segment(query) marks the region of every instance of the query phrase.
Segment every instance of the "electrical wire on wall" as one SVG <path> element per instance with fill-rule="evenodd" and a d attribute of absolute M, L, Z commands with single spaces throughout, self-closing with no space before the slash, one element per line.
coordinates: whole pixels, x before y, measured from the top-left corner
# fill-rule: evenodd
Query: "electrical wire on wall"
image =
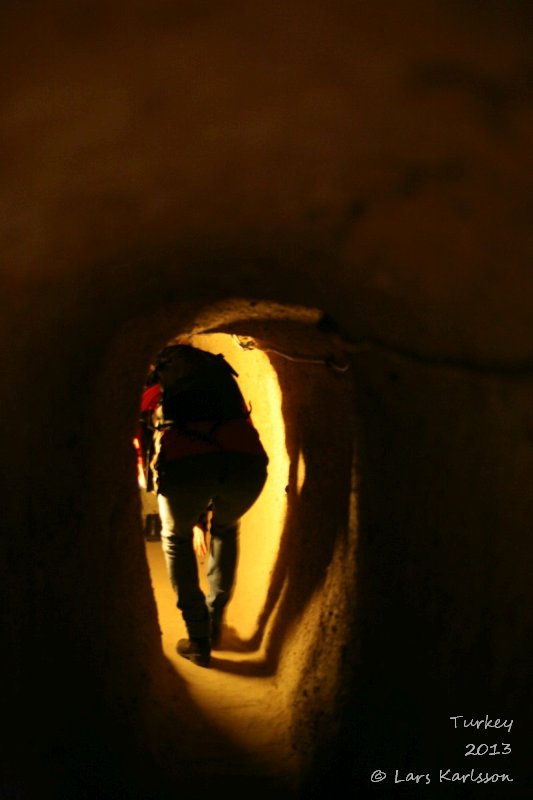
<path fill-rule="evenodd" d="M 336 372 L 344 373 L 348 371 L 351 365 L 347 362 L 339 363 L 331 357 L 320 359 L 313 358 L 305 356 L 298 356 L 290 354 L 271 348 L 260 348 L 262 352 L 274 354 L 292 362 L 313 364 L 326 366 Z M 239 347 L 244 350 L 251 350 L 258 349 L 256 342 L 252 337 L 241 336 L 233 334 L 232 338 Z"/>

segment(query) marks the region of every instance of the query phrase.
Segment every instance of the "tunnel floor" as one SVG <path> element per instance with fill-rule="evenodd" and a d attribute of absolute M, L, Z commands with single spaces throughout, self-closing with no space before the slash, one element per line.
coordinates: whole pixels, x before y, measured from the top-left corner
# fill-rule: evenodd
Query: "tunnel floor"
<path fill-rule="evenodd" d="M 186 636 L 185 626 L 175 605 L 175 596 L 168 580 L 160 542 L 145 542 L 162 635 L 163 652 L 185 684 L 190 695 L 204 717 L 212 722 L 215 729 L 250 757 L 259 774 L 248 775 L 269 781 L 278 779 L 286 787 L 293 787 L 297 770 L 296 761 L 289 742 L 287 709 L 283 694 L 276 686 L 276 677 L 251 677 L 247 672 L 254 663 L 262 660 L 262 651 L 241 653 L 230 650 L 217 650 L 212 653 L 212 663 L 209 669 L 201 668 L 176 655 L 175 646 L 178 639 Z M 210 741 L 210 730 L 206 728 L 198 732 L 198 754 L 208 772 L 238 775 L 246 768 L 244 762 L 228 763 L 227 754 L 221 754 L 219 747 Z"/>

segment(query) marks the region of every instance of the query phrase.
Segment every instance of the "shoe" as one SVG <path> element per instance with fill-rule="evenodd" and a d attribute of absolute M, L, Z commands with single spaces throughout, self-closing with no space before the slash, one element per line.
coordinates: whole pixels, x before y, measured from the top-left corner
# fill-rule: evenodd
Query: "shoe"
<path fill-rule="evenodd" d="M 189 660 L 197 666 L 205 667 L 209 667 L 210 663 L 210 644 L 208 638 L 193 638 L 189 639 L 180 639 L 176 646 L 176 650 L 179 655 Z"/>

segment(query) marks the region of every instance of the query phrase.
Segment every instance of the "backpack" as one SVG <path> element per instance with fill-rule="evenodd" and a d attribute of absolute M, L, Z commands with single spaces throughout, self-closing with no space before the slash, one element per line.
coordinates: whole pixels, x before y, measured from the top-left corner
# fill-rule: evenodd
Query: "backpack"
<path fill-rule="evenodd" d="M 216 432 L 219 426 L 230 420 L 249 418 L 252 410 L 247 408 L 236 379 L 239 375 L 220 353 L 216 355 L 187 345 L 170 345 L 160 353 L 146 384 L 144 409 L 141 413 L 141 425 L 144 469 L 148 491 L 157 491 L 166 467 L 161 452 L 161 441 L 166 431 L 177 429 L 188 436 L 223 450 L 216 438 Z M 174 377 L 172 385 L 159 388 L 159 372 L 168 361 L 172 362 Z M 189 427 L 189 423 L 207 421 L 211 423 L 207 432 L 198 430 L 197 426 Z"/>
<path fill-rule="evenodd" d="M 233 419 L 248 417 L 250 413 L 236 381 L 238 375 L 222 354 L 215 354 L 187 345 L 170 345 L 160 353 L 155 366 L 156 372 L 171 360 L 176 379 L 172 384 L 163 388 L 160 408 L 158 410 L 157 428 L 161 430 L 172 427 L 178 427 L 186 431 L 187 423 L 208 420 L 213 421 L 216 427 L 223 422 Z"/>

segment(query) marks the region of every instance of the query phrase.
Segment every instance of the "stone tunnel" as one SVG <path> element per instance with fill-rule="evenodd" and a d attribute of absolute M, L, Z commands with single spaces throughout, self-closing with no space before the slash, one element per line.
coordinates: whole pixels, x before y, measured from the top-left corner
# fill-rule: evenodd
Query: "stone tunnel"
<path fill-rule="evenodd" d="M 69 800 L 163 800 L 183 794 L 299 798 L 532 797 L 526 768 L 531 706 L 533 432 L 531 7 L 520 0 L 414 0 L 410 4 L 244 0 L 66 2 L 2 4 L 1 199 L 3 413 L 0 417 L 4 455 L 2 512 L 3 730 L 1 797 Z M 244 368 L 245 391 L 256 391 L 273 457 L 272 490 L 244 538 L 238 583 L 247 617 L 232 613 L 263 655 L 248 665 L 245 694 L 261 679 L 271 686 L 288 751 L 268 773 L 250 751 L 213 725 L 162 648 L 160 619 L 142 531 L 133 442 L 143 378 L 154 355 L 172 336 L 232 342 L 243 365 L 252 349 L 262 357 L 263 371 Z M 267 386 L 275 386 L 279 403 L 271 406 Z M 464 756 L 470 743 L 481 749 L 473 759 Z M 267 563 L 263 544 L 275 535 Z M 480 787 L 476 774 L 494 776 Z"/>

